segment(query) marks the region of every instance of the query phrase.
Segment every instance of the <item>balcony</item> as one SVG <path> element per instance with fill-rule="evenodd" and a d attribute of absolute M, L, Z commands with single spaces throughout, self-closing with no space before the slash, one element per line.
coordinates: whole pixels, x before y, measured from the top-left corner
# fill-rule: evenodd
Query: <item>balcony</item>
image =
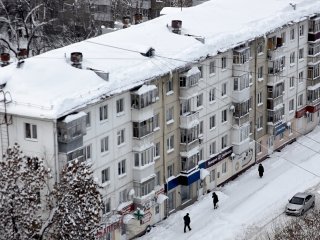
<path fill-rule="evenodd" d="M 247 87 L 240 91 L 233 91 L 232 93 L 232 97 L 233 101 L 239 103 L 245 101 L 250 98 L 250 87 Z"/>
<path fill-rule="evenodd" d="M 232 122 L 234 126 L 235 124 L 239 126 L 245 125 L 244 124 L 249 122 L 249 113 L 247 113 L 247 114 L 238 118 L 233 118 Z"/>
<path fill-rule="evenodd" d="M 268 124 L 273 125 L 275 125 L 282 121 L 284 117 L 284 106 L 282 105 L 279 109 L 271 110 L 267 110 L 267 120 Z"/>
<path fill-rule="evenodd" d="M 249 61 L 246 62 L 242 64 L 233 64 L 232 67 L 232 75 L 235 77 L 239 77 L 243 75 L 243 73 L 248 72 L 249 72 Z"/>
<path fill-rule="evenodd" d="M 199 112 L 192 112 L 185 115 L 181 115 L 180 118 L 180 128 L 189 129 L 199 124 Z"/>
<path fill-rule="evenodd" d="M 267 58 L 269 61 L 273 61 L 277 59 L 278 58 L 282 57 L 284 54 L 284 47 L 282 47 L 282 44 L 281 46 L 276 48 L 272 50 L 272 49 L 267 50 Z"/>
<path fill-rule="evenodd" d="M 320 39 L 320 32 L 316 32 L 318 33 L 308 33 L 308 41 L 310 42 L 314 42 Z"/>
<path fill-rule="evenodd" d="M 155 167 L 155 163 L 153 162 L 141 167 L 133 167 L 133 180 L 139 182 L 143 182 L 150 178 L 154 177 Z"/>
<path fill-rule="evenodd" d="M 199 143 L 199 139 L 195 139 L 193 142 L 186 144 L 188 143 L 180 143 L 180 154 L 184 156 L 191 156 L 189 155 L 193 153 L 193 151 L 198 151 Z"/>
<path fill-rule="evenodd" d="M 267 99 L 267 109 L 272 110 L 273 110 L 283 107 L 283 95 L 281 95 L 277 97 L 272 99 Z"/>
<path fill-rule="evenodd" d="M 249 150 L 249 146 L 250 140 L 249 138 L 245 139 L 244 141 L 240 142 L 234 142 L 232 143 L 233 147 L 233 153 L 240 155 L 241 154 L 244 152 L 248 151 Z"/>

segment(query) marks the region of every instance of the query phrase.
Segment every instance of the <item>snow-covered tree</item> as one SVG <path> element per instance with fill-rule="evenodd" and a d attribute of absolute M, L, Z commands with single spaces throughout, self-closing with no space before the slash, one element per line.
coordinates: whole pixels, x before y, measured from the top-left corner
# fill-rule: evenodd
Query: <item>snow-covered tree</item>
<path fill-rule="evenodd" d="M 94 239 L 94 235 L 101 219 L 100 214 L 101 214 L 102 200 L 98 184 L 94 181 L 90 167 L 87 163 L 75 160 L 74 162 L 68 164 L 68 165 L 63 171 L 61 181 L 55 185 L 51 195 L 55 202 L 54 206 L 51 210 L 51 217 L 49 224 L 52 224 L 49 228 L 48 234 L 55 239 Z"/>
<path fill-rule="evenodd" d="M 49 177 L 49 171 L 45 166 L 43 160 L 36 157 L 27 157 L 22 154 L 20 148 L 17 144 L 8 149 L 7 152 L 0 163 L 0 239 L 12 240 L 27 239 L 31 239 L 35 232 L 37 232 L 41 229 L 42 221 L 41 217 L 39 215 L 42 208 L 40 202 L 40 190 L 44 189 Z"/>
<path fill-rule="evenodd" d="M 0 163 L 0 239 L 11 240 L 38 239 L 93 239 L 100 220 L 102 202 L 98 184 L 94 180 L 90 166 L 84 162 L 74 161 L 70 163 L 63 169 L 60 181 L 52 186 L 49 182 L 52 179 L 50 175 L 50 170 L 45 167 L 45 163 L 41 158 L 24 156 L 17 143 L 13 147 L 9 148 Z"/>

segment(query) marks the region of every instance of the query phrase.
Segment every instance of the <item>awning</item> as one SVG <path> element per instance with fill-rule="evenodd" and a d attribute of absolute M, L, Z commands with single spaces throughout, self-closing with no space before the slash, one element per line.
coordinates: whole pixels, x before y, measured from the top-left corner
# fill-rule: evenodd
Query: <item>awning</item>
<path fill-rule="evenodd" d="M 201 167 L 200 172 L 200 179 L 203 180 L 205 179 L 205 177 L 210 175 L 210 172 L 206 169 L 202 169 Z"/>
<path fill-rule="evenodd" d="M 157 203 L 159 204 L 161 204 L 167 199 L 169 198 L 167 196 L 163 194 L 159 194 L 157 198 Z"/>

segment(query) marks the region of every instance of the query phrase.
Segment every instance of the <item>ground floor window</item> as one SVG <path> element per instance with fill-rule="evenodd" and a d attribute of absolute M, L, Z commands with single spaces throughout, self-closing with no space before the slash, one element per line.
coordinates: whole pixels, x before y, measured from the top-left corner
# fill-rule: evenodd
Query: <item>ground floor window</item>
<path fill-rule="evenodd" d="M 191 198 L 190 189 L 191 186 L 185 186 L 181 185 L 181 202 L 183 203 L 187 201 Z"/>
<path fill-rule="evenodd" d="M 174 210 L 175 208 L 175 191 L 168 193 L 168 207 L 169 211 Z"/>

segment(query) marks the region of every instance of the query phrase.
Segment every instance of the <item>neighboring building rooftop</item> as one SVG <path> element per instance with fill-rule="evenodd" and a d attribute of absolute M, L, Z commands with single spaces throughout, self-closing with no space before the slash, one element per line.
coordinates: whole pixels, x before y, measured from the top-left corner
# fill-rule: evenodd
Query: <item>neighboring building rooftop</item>
<path fill-rule="evenodd" d="M 102 97 L 118 93 L 142 84 L 146 80 L 165 74 L 190 62 L 202 59 L 209 55 L 215 55 L 218 50 L 222 51 L 247 40 L 255 38 L 284 25 L 291 21 L 297 21 L 304 17 L 320 11 L 320 1 L 310 0 L 296 0 L 296 10 L 289 4 L 292 0 L 212 0 L 203 4 L 185 9 L 181 12 L 167 15 L 158 18 L 123 30 L 107 34 L 85 41 L 54 50 L 25 60 L 18 69 L 16 63 L 0 69 L 0 82 L 7 82 L 4 91 L 10 91 L 13 102 L 9 104 L 7 109 L 8 113 L 44 118 L 56 118 L 73 111 L 75 109 L 88 103 L 97 101 Z M 71 52 L 79 52 L 83 53 L 82 69 L 71 67 L 70 56 Z M 181 35 L 172 33 L 170 28 L 172 20 L 182 20 Z M 155 51 L 155 57 L 148 57 L 139 53 L 146 53 L 152 47 Z M 184 36 L 188 34 L 205 38 L 204 44 L 191 36 Z"/>

